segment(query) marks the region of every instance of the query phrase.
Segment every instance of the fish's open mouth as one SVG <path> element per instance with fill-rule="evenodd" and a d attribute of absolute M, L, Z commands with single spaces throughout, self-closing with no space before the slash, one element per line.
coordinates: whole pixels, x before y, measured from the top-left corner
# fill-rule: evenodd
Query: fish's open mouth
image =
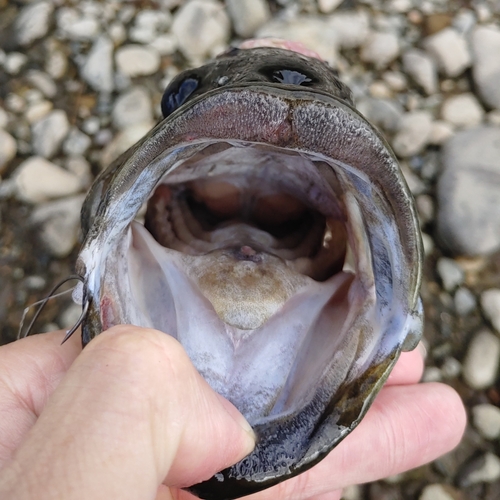
<path fill-rule="evenodd" d="M 394 157 L 376 131 L 350 106 L 322 93 L 261 84 L 237 86 L 201 94 L 152 130 L 150 134 L 109 168 L 95 183 L 85 205 L 82 218 L 86 240 L 79 257 L 78 270 L 85 279 L 84 298 L 91 306 L 83 331 L 84 343 L 104 328 L 124 323 L 156 328 L 177 338 L 209 385 L 236 405 L 255 430 L 259 440 L 253 454 L 225 471 L 193 490 L 209 498 L 207 491 L 215 491 L 213 498 L 223 498 L 229 483 L 237 496 L 259 490 L 312 466 L 358 424 L 402 351 L 414 347 L 421 333 L 421 305 L 418 297 L 421 249 L 415 209 Z M 133 220 L 143 207 L 143 222 Z"/>
<path fill-rule="evenodd" d="M 208 146 L 161 180 L 148 201 L 144 227 L 134 222 L 123 245 L 129 245 L 127 273 L 114 279 L 121 291 L 129 289 L 135 306 L 134 322 L 162 330 L 179 339 L 197 368 L 215 390 L 233 402 L 253 425 L 300 410 L 315 396 L 309 387 L 321 385 L 326 372 L 333 370 L 338 388 L 363 343 L 354 325 L 362 318 L 366 325 L 375 293 L 371 269 L 355 271 L 358 264 L 370 261 L 355 254 L 369 251 L 359 240 L 367 237 L 350 230 L 349 211 L 335 176 L 330 167 L 330 183 L 326 182 L 313 159 L 273 148 L 221 142 Z M 347 248 L 351 255 L 351 271 L 343 270 Z M 355 279 L 356 274 L 363 275 L 363 280 Z M 111 316 L 103 309 L 103 317 Z"/>

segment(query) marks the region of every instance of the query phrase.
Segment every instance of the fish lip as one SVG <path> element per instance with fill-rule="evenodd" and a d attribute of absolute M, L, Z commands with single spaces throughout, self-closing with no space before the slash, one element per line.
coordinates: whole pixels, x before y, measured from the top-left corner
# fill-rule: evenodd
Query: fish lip
<path fill-rule="evenodd" d="M 315 91 L 284 88 L 280 85 L 266 84 L 252 84 L 248 83 L 225 87 L 208 92 L 202 96 L 196 97 L 157 125 L 139 145 L 129 153 L 124 165 L 128 165 L 135 160 L 137 164 L 141 162 L 139 149 L 158 147 L 162 143 L 169 142 L 171 138 L 160 137 L 162 132 L 171 125 L 183 119 L 200 104 L 222 94 L 235 94 L 248 91 L 268 97 L 272 93 L 275 98 L 285 98 L 289 101 L 298 96 L 291 108 L 295 110 L 305 103 L 318 106 L 318 101 L 325 107 L 334 107 L 346 111 L 351 116 L 357 117 L 381 143 L 389 158 L 395 161 L 394 156 L 378 132 L 350 105 L 335 97 Z M 416 266 L 413 272 L 415 279 L 410 289 L 412 293 L 408 300 L 409 309 L 418 310 L 418 291 L 421 277 L 420 262 L 422 253 L 420 240 L 416 238 L 411 259 Z M 104 200 L 101 210 L 97 212 L 93 225 L 89 231 L 82 252 L 95 249 L 98 220 L 103 220 L 110 212 L 106 211 L 112 203 L 113 194 L 108 192 L 108 198 Z M 240 493 L 235 492 L 232 498 L 263 489 L 280 481 L 279 477 L 268 477 L 261 480 L 253 479 L 247 484 L 248 490 L 241 484 L 246 482 L 241 476 L 237 478 L 237 488 Z M 296 151 L 302 151 L 293 141 L 294 137 L 282 135 L 273 138 L 274 142 L 262 142 L 266 144 L 272 144 Z M 205 139 L 201 135 L 193 139 L 179 134 L 174 136 L 177 141 L 170 149 L 194 146 L 198 140 L 202 143 Z M 290 473 L 294 475 L 312 466 L 328 451 L 321 448 L 309 461 L 301 462 L 300 470 Z M 344 434 L 340 433 L 336 440 L 337 443 L 354 428 L 367 410 L 369 405 L 369 397 L 363 407 L 359 409 L 359 414 Z M 205 498 L 210 498 L 206 492 L 207 487 L 212 489 L 218 481 L 217 477 L 208 484 L 196 486 L 191 490 L 199 493 L 203 492 Z M 387 373 L 396 360 L 401 350 L 401 344 L 390 353 L 389 367 L 384 367 Z M 411 204 L 406 207 L 408 212 L 409 224 L 414 226 L 416 219 L 414 208 Z M 148 166 L 157 161 L 164 153 L 164 148 L 146 162 Z M 398 185 L 405 195 L 410 194 L 403 178 Z M 97 322 L 98 310 L 93 309 L 90 314 L 95 316 L 91 321 Z M 80 256 L 80 265 L 85 265 L 89 260 Z M 126 183 L 126 175 L 119 178 Z M 227 136 L 216 140 L 228 140 Z M 110 183 L 118 177 L 114 177 L 109 180 Z M 226 472 L 226 486 L 229 479 Z M 382 376 L 378 381 L 384 381 Z M 212 498 L 222 498 L 216 495 Z"/>

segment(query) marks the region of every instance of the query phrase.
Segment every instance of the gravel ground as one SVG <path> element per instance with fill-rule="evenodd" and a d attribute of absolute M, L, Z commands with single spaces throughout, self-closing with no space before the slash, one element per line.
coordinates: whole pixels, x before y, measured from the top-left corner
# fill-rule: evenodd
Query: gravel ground
<path fill-rule="evenodd" d="M 399 476 L 346 491 L 345 499 L 491 500 L 500 498 L 500 274 L 500 4 L 499 0 L 391 0 L 304 0 L 300 1 L 228 0 L 172 0 L 116 2 L 48 0 L 35 2 L 0 0 L 0 327 L 2 342 L 14 340 L 24 307 L 42 298 L 58 280 L 70 274 L 78 248 L 79 210 L 86 190 L 99 170 L 135 142 L 159 119 L 161 94 L 169 80 L 182 69 L 196 65 L 246 37 L 271 35 L 301 41 L 335 66 L 354 93 L 359 109 L 385 133 L 398 157 L 417 202 L 426 249 L 425 280 L 422 291 L 426 311 L 425 340 L 428 352 L 424 380 L 446 382 L 458 390 L 468 407 L 470 422 L 462 444 L 453 452 L 431 464 Z M 48 304 L 37 330 L 72 326 L 79 312 L 67 294 Z"/>

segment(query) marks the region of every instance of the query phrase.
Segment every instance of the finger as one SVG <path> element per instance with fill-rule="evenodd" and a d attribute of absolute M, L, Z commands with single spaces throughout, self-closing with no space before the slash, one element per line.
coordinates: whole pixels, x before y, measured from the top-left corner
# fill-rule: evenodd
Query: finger
<path fill-rule="evenodd" d="M 250 452 L 254 444 L 252 433 L 244 430 L 246 423 L 234 407 L 211 390 L 192 365 L 180 344 L 171 337 L 158 331 L 121 326 L 101 334 L 86 347 L 68 371 L 25 440 L 0 478 L 0 498 L 28 498 L 36 492 L 49 490 L 54 498 L 76 499 L 83 498 L 154 499 L 160 483 L 186 485 L 206 479 L 219 470 L 237 461 Z"/>
<path fill-rule="evenodd" d="M 357 484 L 376 480 L 405 471 L 431 461 L 455 447 L 459 443 L 465 427 L 466 419 L 463 404 L 455 391 L 444 384 L 429 383 L 410 386 L 392 386 L 384 387 L 364 419 L 352 433 L 320 463 L 305 473 L 258 494 L 249 496 L 247 500 L 299 500 L 325 494 L 352 484 Z"/>
<path fill-rule="evenodd" d="M 44 407 L 48 398 L 57 386 L 69 367 L 81 350 L 81 343 L 77 335 L 69 339 L 65 344 L 61 345 L 65 332 L 59 331 L 29 337 L 1 347 L 0 352 L 0 399 L 2 403 L 0 407 L 0 466 L 9 459 L 12 453 L 19 445 L 22 439 L 33 425 Z"/>
<path fill-rule="evenodd" d="M 413 351 L 401 353 L 400 357 L 393 369 L 387 380 L 386 385 L 403 385 L 414 384 L 420 381 L 422 377 L 424 368 L 424 363 L 423 348 L 420 343 Z"/>

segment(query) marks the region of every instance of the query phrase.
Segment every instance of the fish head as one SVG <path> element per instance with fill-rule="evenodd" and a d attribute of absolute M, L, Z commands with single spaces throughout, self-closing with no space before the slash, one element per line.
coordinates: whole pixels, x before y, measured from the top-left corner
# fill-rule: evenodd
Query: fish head
<path fill-rule="evenodd" d="M 163 120 L 145 137 L 108 167 L 96 180 L 82 209 L 82 228 L 86 237 L 77 261 L 77 271 L 85 279 L 81 294 L 89 310 L 83 325 L 83 343 L 113 325 L 126 323 L 159 329 L 181 341 L 193 363 L 212 388 L 232 402 L 252 425 L 257 437 L 256 449 L 242 461 L 190 489 L 202 498 L 235 498 L 261 490 L 308 469 L 329 453 L 360 422 L 403 350 L 414 349 L 422 333 L 422 307 L 419 295 L 423 249 L 414 202 L 394 155 L 380 133 L 355 109 L 351 93 L 331 67 L 316 58 L 274 46 L 231 50 L 204 66 L 181 73 L 169 84 L 162 99 Z"/>

